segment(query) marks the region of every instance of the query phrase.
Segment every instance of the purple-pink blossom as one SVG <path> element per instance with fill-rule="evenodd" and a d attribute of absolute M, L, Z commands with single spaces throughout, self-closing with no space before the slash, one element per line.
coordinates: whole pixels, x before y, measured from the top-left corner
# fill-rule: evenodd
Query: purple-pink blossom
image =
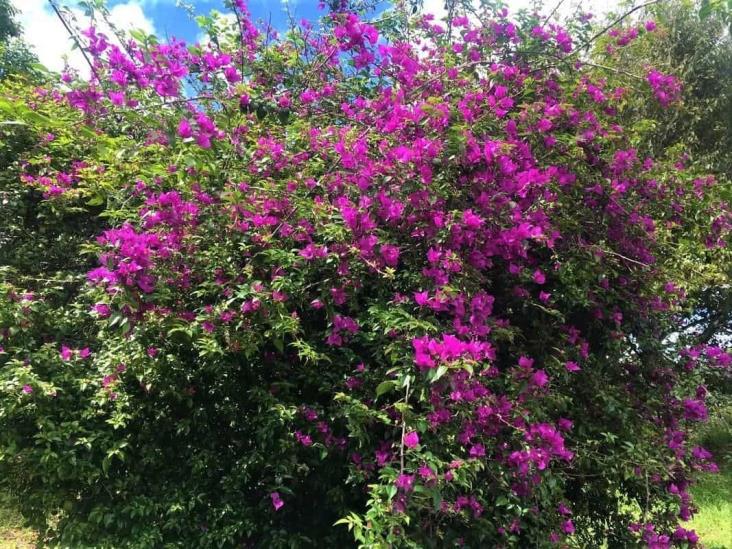
<path fill-rule="evenodd" d="M 416 431 L 410 431 L 405 434 L 403 438 L 404 445 L 408 448 L 413 448 L 417 446 L 420 442 L 418 434 Z"/>
<path fill-rule="evenodd" d="M 273 507 L 276 512 L 284 506 L 284 502 L 281 498 L 279 492 L 274 492 L 270 493 L 271 502 Z"/>

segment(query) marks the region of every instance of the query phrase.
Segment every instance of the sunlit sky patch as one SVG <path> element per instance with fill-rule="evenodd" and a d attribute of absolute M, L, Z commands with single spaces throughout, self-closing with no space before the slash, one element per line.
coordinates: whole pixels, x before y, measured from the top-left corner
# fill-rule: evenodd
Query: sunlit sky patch
<path fill-rule="evenodd" d="M 79 53 L 71 50 L 72 43 L 67 33 L 50 7 L 48 0 L 11 0 L 19 11 L 26 41 L 33 47 L 41 62 L 51 70 L 62 71 L 66 56 L 71 67 L 86 71 L 83 59 Z M 177 5 L 177 0 L 110 0 L 108 4 L 114 21 L 117 26 L 128 29 L 141 29 L 149 33 L 154 33 L 163 38 L 177 37 L 193 43 L 200 37 L 200 32 L 195 22 L 186 11 Z M 248 4 L 254 19 L 269 23 L 277 29 L 287 29 L 291 17 L 295 21 L 302 19 L 316 20 L 323 12 L 318 7 L 319 0 L 249 0 Z M 206 14 L 215 9 L 226 13 L 223 0 L 188 0 L 187 4 L 193 7 L 196 14 Z M 593 0 L 582 2 L 582 8 L 598 13 L 606 10 L 608 6 L 616 4 L 615 0 L 606 1 Z M 443 0 L 424 0 L 425 11 L 439 15 L 442 11 Z M 85 19 L 81 10 L 73 7 L 77 0 L 56 0 L 60 4 L 70 6 L 83 24 Z M 529 5 L 529 0 L 510 0 L 506 3 L 513 12 Z M 562 8 L 567 9 L 575 1 Z"/>

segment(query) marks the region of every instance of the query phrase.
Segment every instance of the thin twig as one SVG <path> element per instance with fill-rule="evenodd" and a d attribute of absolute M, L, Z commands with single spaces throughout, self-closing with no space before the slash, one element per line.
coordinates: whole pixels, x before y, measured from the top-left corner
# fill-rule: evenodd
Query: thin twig
<path fill-rule="evenodd" d="M 240 57 L 240 70 L 242 74 L 242 78 L 244 78 L 244 71 L 245 67 L 243 50 L 244 52 L 244 45 L 245 45 L 243 25 L 241 17 L 235 4 L 232 3 L 232 9 L 234 13 L 236 19 L 240 41 L 241 46 Z"/>
<path fill-rule="evenodd" d="M 404 474 L 405 460 L 404 455 L 405 449 L 404 440 L 406 433 L 406 420 L 404 410 L 402 413 L 402 429 L 400 445 L 400 474 Z M 410 385 L 409 382 L 409 377 L 407 377 L 406 387 L 405 394 L 404 402 L 406 407 L 408 402 Z"/>
<path fill-rule="evenodd" d="M 90 68 L 97 81 L 101 82 L 98 74 L 91 60 L 88 56 L 80 40 L 74 31 L 70 27 L 61 13 L 54 0 L 48 0 L 53 10 L 77 46 Z"/>
<path fill-rule="evenodd" d="M 642 77 L 624 70 L 599 64 L 588 62 L 583 61 L 582 64 L 588 66 L 605 70 L 618 74 L 622 74 L 642 81 L 645 79 Z"/>
<path fill-rule="evenodd" d="M 648 6 L 659 3 L 662 0 L 650 0 L 650 1 L 639 5 L 633 8 L 618 18 L 613 21 L 575 49 L 573 52 L 568 55 L 565 59 L 573 56 L 590 45 L 596 40 L 618 24 L 620 23 L 633 13 Z"/>
<path fill-rule="evenodd" d="M 560 0 L 555 6 L 554 8 L 541 24 L 542 29 L 545 26 L 558 10 L 564 2 L 566 0 Z"/>
<path fill-rule="evenodd" d="M 644 521 L 648 522 L 650 493 L 649 486 L 648 472 L 646 468 L 645 473 L 645 494 L 644 517 Z"/>
<path fill-rule="evenodd" d="M 125 50 L 130 59 L 134 59 L 134 53 L 131 48 L 126 36 L 123 31 L 117 28 L 111 20 L 111 15 L 105 4 L 101 10 L 102 19 L 106 22 L 112 32 L 117 38 L 121 45 Z"/>
<path fill-rule="evenodd" d="M 601 252 L 616 256 L 626 261 L 642 266 L 646 268 L 650 268 L 651 266 L 647 264 L 637 260 L 630 258 L 612 250 L 602 248 L 598 248 Z"/>

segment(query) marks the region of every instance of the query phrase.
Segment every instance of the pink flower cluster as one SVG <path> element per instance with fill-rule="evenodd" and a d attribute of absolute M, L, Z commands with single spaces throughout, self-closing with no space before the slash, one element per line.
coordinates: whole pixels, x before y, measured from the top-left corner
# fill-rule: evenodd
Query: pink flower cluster
<path fill-rule="evenodd" d="M 646 79 L 650 86 L 656 98 L 663 107 L 667 107 L 672 104 L 680 100 L 682 89 L 681 83 L 676 76 L 664 74 L 652 68 L 647 74 Z"/>
<path fill-rule="evenodd" d="M 443 334 L 441 339 L 435 339 L 425 336 L 413 339 L 414 357 L 415 364 L 420 370 L 424 370 L 437 367 L 440 363 L 449 363 L 459 360 L 470 360 L 478 362 L 495 358 L 495 350 L 490 343 L 477 341 L 463 341 L 450 334 Z"/>

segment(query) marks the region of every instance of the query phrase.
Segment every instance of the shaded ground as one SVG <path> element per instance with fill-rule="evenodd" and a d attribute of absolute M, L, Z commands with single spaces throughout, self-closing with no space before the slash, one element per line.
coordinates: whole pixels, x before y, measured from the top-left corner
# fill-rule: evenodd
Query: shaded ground
<path fill-rule="evenodd" d="M 732 469 L 727 462 L 722 472 L 718 475 L 706 475 L 693 490 L 694 499 L 699 508 L 699 512 L 691 523 L 685 526 L 696 530 L 707 549 L 732 549 Z M 0 495 L 0 549 L 30 549 L 35 547 L 33 531 L 22 527 L 22 521 L 19 515 L 9 508 L 4 498 Z"/>
<path fill-rule="evenodd" d="M 32 531 L 22 527 L 22 520 L 20 516 L 9 507 L 4 497 L 0 496 L 0 549 L 28 549 L 35 547 L 34 542 L 34 536 Z"/>

